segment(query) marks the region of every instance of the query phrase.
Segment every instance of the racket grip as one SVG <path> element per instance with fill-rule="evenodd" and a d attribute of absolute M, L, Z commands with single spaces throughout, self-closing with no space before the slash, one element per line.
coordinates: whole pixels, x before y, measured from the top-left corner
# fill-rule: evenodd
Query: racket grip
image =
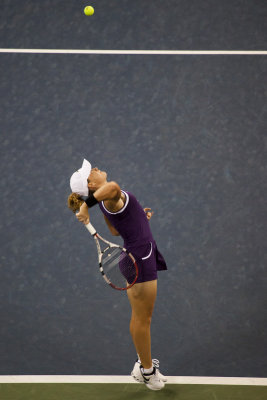
<path fill-rule="evenodd" d="M 92 236 L 93 236 L 97 233 L 95 229 L 92 225 L 93 224 L 89 223 L 86 225 L 85 226 Z"/>

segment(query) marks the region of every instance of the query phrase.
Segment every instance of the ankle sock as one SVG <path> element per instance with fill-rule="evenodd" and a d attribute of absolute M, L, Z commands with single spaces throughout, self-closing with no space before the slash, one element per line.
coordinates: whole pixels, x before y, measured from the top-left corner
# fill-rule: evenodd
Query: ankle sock
<path fill-rule="evenodd" d="M 154 369 L 152 365 L 152 367 L 148 369 L 143 368 L 145 369 L 143 369 L 144 373 L 145 374 L 149 375 L 152 374 Z"/>

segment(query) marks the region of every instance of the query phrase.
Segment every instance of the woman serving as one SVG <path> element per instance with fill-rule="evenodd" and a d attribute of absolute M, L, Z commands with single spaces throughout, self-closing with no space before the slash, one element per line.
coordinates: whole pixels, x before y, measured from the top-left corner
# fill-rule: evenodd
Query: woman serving
<path fill-rule="evenodd" d="M 107 180 L 107 173 L 96 168 L 91 168 L 91 164 L 85 159 L 82 167 L 71 176 L 70 183 L 72 193 L 68 200 L 69 207 L 73 210 L 75 201 L 80 211 L 76 214 L 78 220 L 85 224 L 89 224 L 89 208 L 98 204 L 104 216 L 106 222 L 112 235 L 120 235 L 124 241 L 124 247 L 133 254 L 137 262 L 139 274 L 136 282 L 127 292 L 132 311 L 130 326 L 130 332 L 138 355 L 138 359 L 135 364 L 131 375 L 139 382 L 144 382 L 150 390 L 159 390 L 164 387 L 165 377 L 159 372 L 157 363 L 152 361 L 151 354 L 151 339 L 150 330 L 152 315 L 157 293 L 157 271 L 167 269 L 164 258 L 158 250 L 149 225 L 149 220 L 153 214 L 149 208 L 143 209 L 132 193 L 122 190 L 116 182 Z"/>

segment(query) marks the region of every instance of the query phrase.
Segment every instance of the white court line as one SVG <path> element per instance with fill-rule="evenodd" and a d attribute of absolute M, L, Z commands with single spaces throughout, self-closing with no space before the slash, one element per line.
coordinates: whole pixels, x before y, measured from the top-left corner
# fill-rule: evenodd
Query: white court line
<path fill-rule="evenodd" d="M 8 375 L 6 376 L 0 376 L 0 383 L 90 383 L 118 383 L 122 384 L 131 383 L 136 383 L 131 376 L 127 376 L 89 375 L 90 376 L 84 375 Z M 168 376 L 167 379 L 169 384 L 194 384 L 217 385 L 236 385 L 263 386 L 267 386 L 267 378 L 253 378 L 231 377 L 203 377 L 183 376 L 179 377 L 175 376 Z"/>
<path fill-rule="evenodd" d="M 92 50 L 64 49 L 18 49 L 0 48 L 0 53 L 21 53 L 44 54 L 104 54 L 131 55 L 267 55 L 267 51 L 252 51 L 238 50 L 240 51 L 232 50 L 169 50 L 96 50 L 98 49 Z"/>

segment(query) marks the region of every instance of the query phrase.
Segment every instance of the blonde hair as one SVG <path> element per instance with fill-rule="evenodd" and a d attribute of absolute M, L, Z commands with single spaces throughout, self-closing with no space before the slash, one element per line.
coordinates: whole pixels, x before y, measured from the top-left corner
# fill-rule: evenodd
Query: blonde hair
<path fill-rule="evenodd" d="M 75 213 L 79 210 L 81 206 L 84 202 L 84 201 L 80 195 L 76 193 L 72 193 L 68 196 L 67 205 L 68 203 L 68 208 Z"/>

